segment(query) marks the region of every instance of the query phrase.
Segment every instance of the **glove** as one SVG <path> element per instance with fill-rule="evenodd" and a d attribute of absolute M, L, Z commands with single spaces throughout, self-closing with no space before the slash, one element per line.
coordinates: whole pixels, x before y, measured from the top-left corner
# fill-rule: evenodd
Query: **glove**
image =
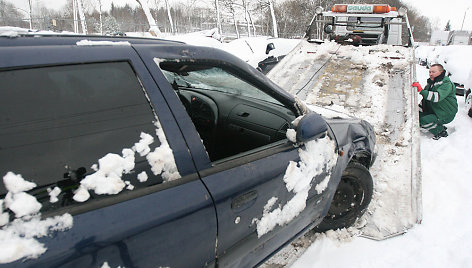
<path fill-rule="evenodd" d="M 414 87 L 416 87 L 418 92 L 422 91 L 423 89 L 419 83 L 420 82 L 413 82 L 411 86 Z"/>

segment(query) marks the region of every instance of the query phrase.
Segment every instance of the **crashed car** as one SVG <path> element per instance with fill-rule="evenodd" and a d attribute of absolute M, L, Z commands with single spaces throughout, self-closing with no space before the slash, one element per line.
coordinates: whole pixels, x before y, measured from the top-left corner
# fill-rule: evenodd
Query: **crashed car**
<path fill-rule="evenodd" d="M 271 56 L 258 63 L 258 69 L 264 74 L 266 74 L 277 64 L 286 56 L 284 55 L 280 56 Z"/>
<path fill-rule="evenodd" d="M 350 226 L 364 213 L 371 199 L 373 184 L 369 169 L 375 158 L 375 136 L 371 125 L 363 120 L 341 115 L 326 117 L 312 111 L 245 62 L 223 51 L 171 41 L 133 38 L 78 36 L 24 36 L 20 34 L 0 37 L 0 173 L 3 179 L 0 185 L 0 222 L 2 235 L 0 261 L 4 267 L 98 267 L 106 264 L 111 267 L 250 267 L 259 265 L 289 242 L 315 227 L 319 230 L 335 229 Z"/>

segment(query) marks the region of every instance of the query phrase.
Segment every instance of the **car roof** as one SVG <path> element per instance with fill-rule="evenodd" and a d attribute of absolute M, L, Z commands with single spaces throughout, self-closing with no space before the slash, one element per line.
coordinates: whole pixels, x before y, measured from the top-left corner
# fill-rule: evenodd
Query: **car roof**
<path fill-rule="evenodd" d="M 193 46 L 183 42 L 177 41 L 153 38 L 103 36 L 89 35 L 73 35 L 49 34 L 42 34 L 19 33 L 11 35 L 0 35 L 0 55 L 2 52 L 2 48 L 23 47 L 34 49 L 34 47 L 45 47 L 49 46 L 53 47 L 62 46 L 77 46 L 78 42 L 86 40 L 93 42 L 109 41 L 112 42 L 127 42 L 133 47 L 138 50 L 142 57 L 151 51 L 158 52 L 165 59 L 173 59 L 177 61 L 192 61 L 196 60 L 226 62 L 230 63 L 240 69 L 253 74 L 254 78 L 263 84 L 268 86 L 273 90 L 284 96 L 291 103 L 295 102 L 293 97 L 271 81 L 264 75 L 239 58 L 225 51 L 210 47 Z M 7 50 L 3 52 L 9 53 Z M 99 45 L 96 47 L 103 47 Z"/>
<path fill-rule="evenodd" d="M 50 33 L 42 34 L 28 33 L 25 34 L 21 33 L 17 33 L 10 35 L 0 35 L 0 46 L 26 46 L 59 45 L 76 45 L 76 43 L 82 40 L 99 41 L 122 42 L 128 42 L 131 44 L 145 44 L 174 45 L 185 44 L 182 42 L 155 38 L 135 37 L 122 37 L 110 36 L 88 35 L 65 35 Z"/>

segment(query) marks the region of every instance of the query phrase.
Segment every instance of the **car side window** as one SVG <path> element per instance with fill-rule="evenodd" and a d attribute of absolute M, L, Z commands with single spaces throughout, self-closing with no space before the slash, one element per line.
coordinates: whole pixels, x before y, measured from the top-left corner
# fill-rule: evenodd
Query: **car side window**
<path fill-rule="evenodd" d="M 36 183 L 38 190 L 34 193 L 44 199 L 50 199 L 45 189 L 60 186 L 62 200 L 51 207 L 60 207 L 74 202 L 72 196 L 82 178 L 97 171 L 98 160 L 109 154 L 124 155 L 123 149 L 132 147 L 141 140 L 143 132 L 153 137 L 153 146 L 159 146 L 160 142 L 156 135 L 156 118 L 139 80 L 128 62 L 99 63 L 43 67 L 0 71 L 0 164 L 0 173 L 2 177 L 9 172 L 20 174 L 27 180 Z M 126 179 L 130 185 L 139 186 L 137 179 L 139 164 L 146 161 L 145 157 L 137 154 L 135 160 L 135 172 L 129 172 Z M 0 182 L 0 197 L 7 193 L 6 186 Z"/>
<path fill-rule="evenodd" d="M 205 146 L 210 158 L 213 162 L 249 153 L 254 150 L 258 150 L 264 146 L 286 139 L 286 131 L 290 124 L 295 118 L 294 114 L 280 102 L 239 74 L 231 69 L 215 65 L 209 63 L 164 61 L 155 59 L 155 61 L 160 67 L 166 78 L 182 102 L 194 124 Z"/>
<path fill-rule="evenodd" d="M 208 68 L 204 68 L 185 73 L 185 75 L 181 75 L 174 72 L 164 71 L 166 78 L 176 84 L 181 87 L 191 86 L 189 87 L 204 89 L 204 90 L 221 92 L 235 95 L 239 95 L 264 101 L 280 105 L 282 104 L 269 95 L 252 85 L 236 76 L 218 67 L 212 67 L 208 66 Z"/>

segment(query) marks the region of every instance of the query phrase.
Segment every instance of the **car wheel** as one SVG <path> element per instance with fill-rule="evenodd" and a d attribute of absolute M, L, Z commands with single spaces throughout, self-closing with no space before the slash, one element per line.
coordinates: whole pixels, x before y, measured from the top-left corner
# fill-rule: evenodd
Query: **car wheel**
<path fill-rule="evenodd" d="M 468 109 L 465 111 L 468 111 L 468 116 L 471 117 L 472 117 L 472 95 L 469 91 L 466 97 L 465 104 L 466 109 Z"/>
<path fill-rule="evenodd" d="M 372 198 L 373 190 L 373 182 L 372 177 L 368 169 L 360 163 L 355 162 L 351 162 L 347 167 L 344 172 L 335 194 L 328 213 L 320 224 L 315 229 L 316 231 L 323 232 L 329 230 L 334 230 L 348 227 L 354 224 L 354 222 L 364 214 Z"/>

